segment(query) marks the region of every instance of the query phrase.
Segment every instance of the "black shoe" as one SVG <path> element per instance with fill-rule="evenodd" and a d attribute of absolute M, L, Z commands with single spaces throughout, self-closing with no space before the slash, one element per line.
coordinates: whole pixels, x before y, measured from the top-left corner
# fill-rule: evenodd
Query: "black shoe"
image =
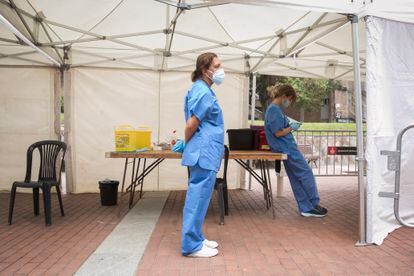
<path fill-rule="evenodd" d="M 316 205 L 314 208 L 320 211 L 325 214 L 329 213 L 327 212 L 329 211 L 325 208 L 319 205 Z"/>
<path fill-rule="evenodd" d="M 322 217 L 326 216 L 326 212 L 324 212 L 315 208 L 307 212 L 301 212 L 301 215 L 305 217 Z"/>

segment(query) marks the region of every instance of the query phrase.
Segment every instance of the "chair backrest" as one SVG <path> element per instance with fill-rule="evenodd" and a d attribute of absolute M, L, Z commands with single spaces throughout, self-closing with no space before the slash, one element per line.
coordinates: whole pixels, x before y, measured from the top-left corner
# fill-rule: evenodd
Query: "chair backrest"
<path fill-rule="evenodd" d="M 62 169 L 64 157 L 66 152 L 66 144 L 63 142 L 52 140 L 45 140 L 34 143 L 30 146 L 27 151 L 27 162 L 25 182 L 31 182 L 31 175 L 33 155 L 34 150 L 38 149 L 40 156 L 40 164 L 39 168 L 38 181 L 58 181 L 57 175 L 60 181 L 60 174 Z M 59 175 L 56 171 L 57 167 L 57 161 L 60 154 L 60 160 Z"/>
<path fill-rule="evenodd" d="M 224 145 L 224 165 L 223 174 L 223 178 L 226 184 L 228 162 L 229 156 L 229 149 L 227 145 Z"/>

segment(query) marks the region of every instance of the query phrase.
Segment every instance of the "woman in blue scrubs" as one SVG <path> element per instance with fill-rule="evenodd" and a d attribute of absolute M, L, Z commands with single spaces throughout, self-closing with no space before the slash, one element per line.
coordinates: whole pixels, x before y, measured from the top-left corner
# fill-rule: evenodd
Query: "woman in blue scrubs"
<path fill-rule="evenodd" d="M 327 209 L 319 205 L 320 200 L 314 176 L 312 170 L 299 150 L 291 131 L 300 129 L 300 123 L 294 122 L 290 122 L 283 111 L 296 100 L 297 96 L 295 90 L 289 85 L 276 85 L 268 88 L 269 95 L 272 100 L 266 111 L 265 118 L 265 131 L 267 141 L 272 151 L 287 154 L 288 158 L 283 161 L 286 173 L 287 173 L 298 207 L 300 214 L 305 217 L 324 217 L 327 213 Z"/>
<path fill-rule="evenodd" d="M 202 233 L 202 226 L 209 204 L 215 184 L 217 171 L 219 170 L 224 151 L 224 125 L 222 111 L 217 101 L 215 92 L 211 88 L 212 84 L 220 85 L 223 81 L 225 75 L 219 59 L 215 53 L 203 53 L 197 59 L 196 68 L 192 75 L 193 84 L 185 97 L 184 112 L 186 122 L 185 131 L 185 147 L 183 146 L 182 166 L 189 166 L 189 180 L 183 212 L 182 231 L 182 255 L 192 257 L 212 257 L 218 254 L 217 246 L 217 242 L 207 240 Z"/>

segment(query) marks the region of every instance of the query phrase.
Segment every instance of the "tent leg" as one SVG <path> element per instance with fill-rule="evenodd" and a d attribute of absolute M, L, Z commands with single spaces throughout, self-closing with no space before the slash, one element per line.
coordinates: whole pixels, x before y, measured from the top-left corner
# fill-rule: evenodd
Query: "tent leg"
<path fill-rule="evenodd" d="M 74 172 L 73 174 L 72 149 L 71 141 L 72 143 L 71 134 L 71 111 L 72 113 L 71 107 L 72 103 L 71 84 L 71 72 L 67 70 L 61 70 L 62 78 L 62 85 L 64 92 L 64 140 L 67 145 L 67 151 L 65 157 L 65 165 L 66 185 L 67 193 L 71 193 L 76 192 L 76 188 L 74 184 L 73 178 Z"/>
<path fill-rule="evenodd" d="M 249 124 L 253 125 L 254 124 L 255 116 L 255 111 L 256 93 L 256 83 L 257 73 L 253 73 L 252 76 L 252 84 L 251 103 L 251 115 L 250 113 L 251 123 Z M 249 175 L 248 186 L 250 191 L 252 188 L 252 178 L 250 174 Z M 253 161 L 249 160 L 249 165 L 251 165 L 250 163 Z"/>
<path fill-rule="evenodd" d="M 354 79 L 354 86 L 356 113 L 357 142 L 357 157 L 356 159 L 358 163 L 358 177 L 359 203 L 359 240 L 356 245 L 361 246 L 367 245 L 366 238 L 366 187 L 364 179 L 364 167 L 365 163 L 364 152 L 363 138 L 362 119 L 362 106 L 361 85 L 360 72 L 359 53 L 359 49 L 358 16 L 353 15 L 350 17 L 352 24 L 352 31 L 353 53 Z"/>

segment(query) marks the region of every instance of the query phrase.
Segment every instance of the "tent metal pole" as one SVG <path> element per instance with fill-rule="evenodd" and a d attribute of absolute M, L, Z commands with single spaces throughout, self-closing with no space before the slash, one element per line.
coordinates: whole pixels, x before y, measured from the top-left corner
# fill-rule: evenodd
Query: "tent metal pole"
<path fill-rule="evenodd" d="M 334 77 L 334 78 L 331 79 L 336 80 L 337 80 L 350 73 L 355 70 L 354 69 L 353 67 L 352 69 L 348 70 L 345 72 L 339 75 Z M 360 68 L 364 68 L 365 70 L 365 68 L 366 67 L 362 66 L 366 64 L 362 64 L 361 66 L 360 64 Z"/>
<path fill-rule="evenodd" d="M 36 51 L 28 51 L 30 52 L 25 52 L 21 53 L 13 54 L 8 55 L 0 53 L 0 59 L 7 58 L 11 58 L 27 55 L 37 53 Z"/>
<path fill-rule="evenodd" d="M 275 64 L 282 67 L 289 68 L 290 70 L 294 70 L 300 72 L 305 73 L 320 79 L 326 79 L 326 77 L 321 75 L 309 72 L 305 70 L 300 69 L 292 66 L 287 65 L 277 62 L 272 62 Z"/>
<path fill-rule="evenodd" d="M 27 68 L 34 69 L 52 69 L 56 68 L 56 67 L 48 65 L 49 66 L 33 65 L 4 65 L 0 64 L 0 68 L 20 68 L 29 69 Z"/>
<path fill-rule="evenodd" d="M 28 39 L 17 29 L 4 17 L 0 14 L 0 23 L 1 23 L 8 29 L 12 32 L 18 37 L 25 43 L 29 46 L 36 50 L 38 52 L 45 57 L 50 61 L 57 66 L 61 66 L 59 65 L 61 64 L 52 57 L 41 49 L 39 48 L 35 45 Z"/>
<path fill-rule="evenodd" d="M 326 21 L 322 23 L 312 26 L 302 27 L 304 28 L 297 29 L 290 31 L 285 32 L 285 35 L 289 35 L 298 33 L 306 31 L 310 28 L 313 30 L 330 25 L 332 25 L 336 23 L 344 23 L 348 21 L 346 18 L 340 18 L 338 19 L 333 20 L 329 21 Z"/>
<path fill-rule="evenodd" d="M 316 42 L 316 44 L 325 48 L 335 51 L 340 54 L 344 54 L 350 57 L 353 57 L 352 53 L 350 53 L 348 52 L 337 48 L 326 44 L 321 42 Z M 360 61 L 365 62 L 366 60 L 364 58 L 360 58 Z M 365 52 L 364 50 L 358 52 Z"/>
<path fill-rule="evenodd" d="M 26 21 L 20 12 L 13 0 L 9 0 L 10 4 L 12 9 L 14 9 L 24 26 L 32 39 L 32 40 L 36 45 L 38 42 L 34 34 L 30 27 L 28 25 Z"/>
<path fill-rule="evenodd" d="M 50 64 L 45 62 L 37 61 L 32 59 L 19 57 L 12 56 L 10 57 L 6 56 L 3 58 L 8 58 L 24 61 L 31 63 L 34 63 L 46 66 L 49 66 Z M 2 55 L 1 52 L 0 55 Z"/>
<path fill-rule="evenodd" d="M 20 45 L 19 41 L 15 40 L 13 40 L 5 38 L 0 38 L 0 41 L 9 43 L 16 44 Z"/>
<path fill-rule="evenodd" d="M 72 101 L 73 96 L 71 92 L 71 86 L 72 78 L 70 70 L 61 70 L 62 78 L 62 88 L 64 91 L 64 119 L 64 140 L 67 145 L 67 150 L 65 160 L 66 188 L 67 193 L 71 193 L 76 192 L 76 184 L 74 180 L 75 172 L 74 174 L 75 168 L 73 163 L 72 146 L 72 137 L 71 133 L 72 119 Z"/>
<path fill-rule="evenodd" d="M 253 52 L 251 53 L 256 53 L 264 55 L 268 54 L 264 51 L 262 51 L 239 45 L 238 46 L 238 42 L 234 42 L 228 43 L 230 42 L 220 41 L 204 37 L 176 30 L 175 33 L 184 36 L 200 40 L 205 41 L 216 44 L 217 47 L 229 47 L 238 49 Z M 278 59 L 279 55 L 270 55 Z"/>
<path fill-rule="evenodd" d="M 255 116 L 255 112 L 256 94 L 256 89 L 257 73 L 253 73 L 252 76 L 252 83 L 251 102 L 251 121 L 250 125 L 252 125 L 254 124 Z M 248 187 L 249 190 L 253 189 L 252 188 L 252 179 L 251 174 L 249 174 Z M 249 160 L 249 162 L 253 162 L 251 161 Z"/>
<path fill-rule="evenodd" d="M 326 18 L 327 13 L 323 13 L 306 31 L 302 34 L 300 38 L 296 40 L 293 44 L 288 50 L 286 54 L 287 56 L 302 42 L 315 27 L 316 26 L 322 21 L 325 16 Z"/>
<path fill-rule="evenodd" d="M 297 53 L 307 47 L 313 44 L 327 36 L 337 31 L 342 28 L 348 24 L 348 22 L 344 22 L 346 23 L 338 23 L 338 24 L 319 34 L 314 37 L 309 41 L 304 42 L 296 47 L 296 48 L 291 50 L 287 56 L 290 56 Z"/>
<path fill-rule="evenodd" d="M 251 125 L 255 124 L 254 123 L 255 116 L 255 112 L 256 94 L 256 89 L 257 73 L 253 73 L 252 76 L 252 85 L 251 102 Z"/>
<path fill-rule="evenodd" d="M 50 35 L 44 23 L 42 22 L 40 22 L 40 24 L 49 41 L 52 42 L 53 42 L 53 40 Z M 59 58 L 60 62 L 64 63 L 63 62 L 63 58 L 62 56 L 56 47 L 52 46 L 52 48 L 55 52 L 56 54 Z"/>
<path fill-rule="evenodd" d="M 364 178 L 364 165 L 365 161 L 364 152 L 363 138 L 362 119 L 362 100 L 361 89 L 359 48 L 359 41 L 358 24 L 359 20 L 357 15 L 352 15 L 350 19 L 352 24 L 352 39 L 353 51 L 354 73 L 354 86 L 356 113 L 357 142 L 357 157 L 356 159 L 358 163 L 358 178 L 359 200 L 359 240 L 356 245 L 360 246 L 367 245 L 366 238 L 366 190 Z"/>
<path fill-rule="evenodd" d="M 281 38 L 280 36 L 272 45 L 268 50 L 266 55 L 263 55 L 260 59 L 252 69 L 253 70 L 255 70 L 261 63 L 265 58 L 275 47 L 279 42 L 280 42 Z"/>

